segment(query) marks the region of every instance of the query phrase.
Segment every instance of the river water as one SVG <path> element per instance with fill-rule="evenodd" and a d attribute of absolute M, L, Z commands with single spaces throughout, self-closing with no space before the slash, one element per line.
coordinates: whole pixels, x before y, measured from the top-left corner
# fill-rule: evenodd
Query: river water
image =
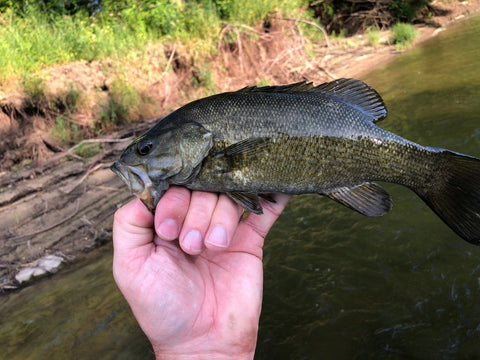
<path fill-rule="evenodd" d="M 265 247 L 265 288 L 256 359 L 425 359 L 480 358 L 480 249 L 463 241 L 445 225 L 410 191 L 399 186 L 384 184 L 394 198 L 394 211 L 381 218 L 366 218 L 316 194 L 295 197 L 268 236 Z M 153 357 L 148 341 L 140 330 L 114 283 L 111 273 L 111 246 L 107 246 L 90 255 L 87 260 L 21 291 L 0 297 L 0 359 L 90 359 L 148 359 Z M 378 125 L 423 145 L 442 147 L 480 157 L 480 17 L 476 16 L 440 34 L 432 40 L 379 67 L 363 78 L 381 93 L 389 110 L 389 117 Z"/>

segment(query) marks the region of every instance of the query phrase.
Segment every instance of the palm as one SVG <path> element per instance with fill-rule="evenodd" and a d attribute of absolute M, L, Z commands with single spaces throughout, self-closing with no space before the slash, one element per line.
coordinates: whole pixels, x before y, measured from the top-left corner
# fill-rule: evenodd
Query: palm
<path fill-rule="evenodd" d="M 138 253 L 134 253 L 131 259 L 125 261 L 134 266 L 135 271 L 128 270 L 128 281 L 134 294 L 143 293 L 135 300 L 137 304 L 133 308 L 137 319 L 150 340 L 155 343 L 182 344 L 186 347 L 193 338 L 195 342 L 191 345 L 198 349 L 198 343 L 208 346 L 210 337 L 227 340 L 231 343 L 232 338 L 247 344 L 251 343 L 251 337 L 256 335 L 261 304 L 262 286 L 262 264 L 261 260 L 263 239 L 259 235 L 242 242 L 243 235 L 250 230 L 241 224 L 231 247 L 228 251 L 221 252 L 206 250 L 200 255 L 193 257 L 183 252 L 177 244 L 156 238 L 140 257 Z M 218 349 L 219 345 L 217 340 L 214 347 Z"/>

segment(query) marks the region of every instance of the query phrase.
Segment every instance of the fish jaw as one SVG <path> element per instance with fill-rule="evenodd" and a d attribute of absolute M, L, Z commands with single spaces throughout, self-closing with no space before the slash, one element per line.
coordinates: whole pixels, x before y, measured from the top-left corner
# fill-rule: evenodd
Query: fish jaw
<path fill-rule="evenodd" d="M 162 181 L 157 185 L 154 184 L 143 167 L 143 165 L 132 166 L 123 164 L 120 160 L 111 165 L 111 169 L 128 187 L 131 193 L 135 194 L 145 205 L 150 211 L 154 212 L 155 209 L 158 202 L 165 192 L 169 185 L 166 181 Z"/>

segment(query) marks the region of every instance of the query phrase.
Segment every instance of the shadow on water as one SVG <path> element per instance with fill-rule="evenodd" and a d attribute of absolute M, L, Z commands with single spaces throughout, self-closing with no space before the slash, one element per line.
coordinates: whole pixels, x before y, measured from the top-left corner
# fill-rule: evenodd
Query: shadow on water
<path fill-rule="evenodd" d="M 295 197 L 267 238 L 265 249 L 265 280 L 264 299 L 256 359 L 418 359 L 480 358 L 480 249 L 461 240 L 429 210 L 415 194 L 399 186 L 384 184 L 391 193 L 395 203 L 393 211 L 380 219 L 368 219 L 320 196 L 310 195 Z M 16 293 L 0 298 L 0 348 L 7 359 L 73 358 L 132 359 L 154 358 L 151 349 L 114 284 L 111 273 L 111 248 L 105 248 L 87 265 L 82 264 Z M 385 99 L 390 115 L 379 125 L 402 136 L 426 145 L 443 147 L 480 157 L 480 17 L 477 16 L 379 68 L 364 79 L 377 89 Z"/>

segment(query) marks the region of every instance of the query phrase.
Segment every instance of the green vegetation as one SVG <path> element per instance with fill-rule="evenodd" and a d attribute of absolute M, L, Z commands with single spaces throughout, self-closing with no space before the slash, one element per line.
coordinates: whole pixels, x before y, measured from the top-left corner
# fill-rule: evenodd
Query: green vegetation
<path fill-rule="evenodd" d="M 369 45 L 377 48 L 380 42 L 380 32 L 377 28 L 373 27 L 367 30 L 367 34 L 368 40 Z"/>
<path fill-rule="evenodd" d="M 195 69 L 193 75 L 193 85 L 196 86 L 203 86 L 205 89 L 205 95 L 211 95 L 217 92 L 218 90 L 215 82 L 213 78 L 213 74 L 209 68 L 207 68 L 203 67 L 199 69 Z"/>
<path fill-rule="evenodd" d="M 92 157 L 100 152 L 102 148 L 100 143 L 82 143 L 74 150 L 75 154 L 85 159 Z"/>
<path fill-rule="evenodd" d="M 39 76 L 25 76 L 22 80 L 22 89 L 29 100 L 29 106 L 30 110 L 34 110 L 39 113 L 49 110 L 58 113 L 65 113 L 69 114 L 77 110 L 79 104 L 81 99 L 81 92 L 72 87 L 71 87 L 63 92 L 59 91 L 56 96 L 50 99 L 48 95 L 45 92 L 45 83 L 47 80 Z"/>
<path fill-rule="evenodd" d="M 150 0 L 140 2 L 136 0 L 109 1 L 47 1 L 29 2 L 25 0 L 16 2 L 10 1 L 0 1 L 0 76 L 0 86 L 11 77 L 21 77 L 50 65 L 81 60 L 89 61 L 106 57 L 119 58 L 128 58 L 143 50 L 146 44 L 163 39 L 167 41 L 179 41 L 187 43 L 203 43 L 195 48 L 211 50 L 224 23 L 240 23 L 252 25 L 263 19 L 272 11 L 293 12 L 303 5 L 304 1 L 300 0 L 286 2 L 278 0 L 202 0 L 198 1 Z M 101 7 L 96 6 L 101 2 Z"/>
<path fill-rule="evenodd" d="M 102 113 L 100 114 L 99 121 L 96 125 L 98 130 L 104 130 L 127 122 L 127 119 L 136 120 L 131 117 L 136 113 L 134 108 L 140 104 L 142 96 L 131 84 L 122 77 L 117 76 L 112 83 L 110 87 L 109 97 L 107 103 L 104 105 Z"/>
<path fill-rule="evenodd" d="M 17 164 L 16 164 L 12 167 L 12 171 L 14 172 L 18 172 L 25 168 L 30 166 L 33 162 L 33 160 L 31 159 L 24 159 L 24 160 Z M 19 223 L 20 219 L 19 217 L 17 221 L 17 216 L 15 216 L 16 222 Z"/>
<path fill-rule="evenodd" d="M 23 88 L 24 93 L 29 97 L 31 107 L 37 108 L 42 105 L 46 105 L 45 102 L 44 83 L 44 79 L 37 77 L 28 77 L 24 77 L 22 82 Z"/>
<path fill-rule="evenodd" d="M 61 116 L 58 116 L 55 121 L 55 126 L 50 130 L 50 134 L 55 137 L 61 140 L 65 144 L 71 144 L 79 140 L 78 126 L 70 120 L 65 118 Z"/>
<path fill-rule="evenodd" d="M 396 45 L 397 50 L 401 50 L 406 48 L 410 46 L 412 42 L 416 39 L 417 35 L 418 35 L 416 29 L 410 24 L 402 23 L 398 23 L 393 25 L 391 29 L 391 35 L 390 42 Z"/>

